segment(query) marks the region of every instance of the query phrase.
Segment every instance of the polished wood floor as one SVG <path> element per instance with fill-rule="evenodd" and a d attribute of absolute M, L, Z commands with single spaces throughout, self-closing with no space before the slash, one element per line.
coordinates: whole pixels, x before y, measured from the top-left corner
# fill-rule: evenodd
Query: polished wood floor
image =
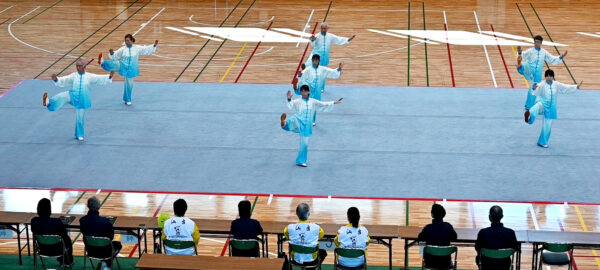
<path fill-rule="evenodd" d="M 529 30 L 549 40 L 546 29 L 554 41 L 570 46 L 558 48 L 561 52 L 568 49 L 566 63 L 577 81 L 584 80 L 585 89 L 600 89 L 600 83 L 595 78 L 595 64 L 599 63 L 600 41 L 596 17 L 600 2 L 590 0 L 574 1 L 535 1 L 532 8 L 529 1 L 501 1 L 483 0 L 431 1 L 417 2 L 405 1 L 334 1 L 329 9 L 329 1 L 242 0 L 224 24 L 265 28 L 273 17 L 273 28 L 287 28 L 302 31 L 308 19 L 311 26 L 327 17 L 331 32 L 343 36 L 358 35 L 349 45 L 333 47 L 331 66 L 344 62 L 344 72 L 341 79 L 330 83 L 341 84 L 417 86 L 443 86 L 471 87 L 494 88 L 494 79 L 498 87 L 512 88 L 502 58 L 504 57 L 515 88 L 525 88 L 525 81 L 515 71 L 514 46 L 501 46 L 502 53 L 494 46 L 470 46 L 450 45 L 451 65 L 447 46 L 443 43 L 425 45 L 417 41 L 375 33 L 367 30 L 408 29 L 410 13 L 410 29 L 443 30 L 445 20 L 449 29 L 478 33 L 474 10 L 482 31 L 491 31 L 491 24 L 496 31 L 530 38 Z M 101 0 L 91 1 L 62 0 L 58 1 L 0 1 L 0 93 L 4 92 L 23 79 L 48 79 L 52 73 L 66 73 L 75 71 L 73 63 L 77 57 L 96 58 L 99 53 L 120 47 L 125 33 L 136 33 L 137 44 L 151 44 L 156 38 L 160 41 L 157 54 L 140 58 L 140 81 L 193 82 L 234 82 L 257 43 L 228 41 L 224 44 L 211 40 L 203 49 L 206 39 L 169 30 L 165 27 L 219 26 L 238 2 L 234 1 Z M 260 220 L 295 221 L 294 207 L 304 200 L 313 206 L 312 220 L 320 222 L 345 222 L 345 210 L 350 206 L 359 206 L 364 224 L 405 224 L 407 211 L 410 225 L 424 225 L 430 222 L 429 213 L 430 201 L 409 201 L 390 200 L 360 200 L 289 198 L 276 197 L 269 204 L 267 197 L 258 197 L 254 217 Z M 227 196 L 179 195 L 101 192 L 96 195 L 103 199 L 109 196 L 102 210 L 104 215 L 128 215 L 151 216 L 158 210 L 170 212 L 172 203 L 177 198 L 185 198 L 190 206 L 187 216 L 208 218 L 235 219 L 237 202 L 244 197 Z M 600 207 L 585 205 L 536 205 L 504 202 L 506 225 L 513 228 L 567 231 L 600 231 Z M 240 82 L 289 84 L 304 49 L 294 43 L 262 43 L 241 77 Z M 83 213 L 85 200 L 96 194 L 77 192 L 5 189 L 0 191 L 0 208 L 4 211 L 34 211 L 39 198 L 46 197 L 53 199 L 53 210 L 58 213 Z M 478 228 L 488 226 L 487 211 L 492 203 L 446 202 L 447 220 L 457 227 Z M 600 257 L 590 251 L 576 251 L 576 262 L 579 269 L 600 269 Z M 202 238 L 199 253 L 219 255 L 223 247 L 224 238 Z M 387 250 L 374 244 L 369 249 L 369 264 L 384 266 L 387 262 Z M 474 250 L 465 246 L 459 250 L 459 268 L 474 269 Z M 403 253 L 401 241 L 394 241 L 394 265 L 403 265 Z M 16 253 L 15 240 L 0 240 L 0 253 Z M 559 81 L 573 83 L 564 65 L 554 66 Z M 411 267 L 420 265 L 419 249 L 412 249 L 410 255 Z M 523 265 L 528 266 L 531 259 L 530 246 L 525 246 Z M 127 244 L 121 255 L 128 256 L 135 245 Z M 87 69 L 95 73 L 103 73 L 96 63 Z M 76 253 L 81 255 L 82 243 L 78 241 Z M 550 53 L 557 54 L 552 46 L 544 46 Z"/>

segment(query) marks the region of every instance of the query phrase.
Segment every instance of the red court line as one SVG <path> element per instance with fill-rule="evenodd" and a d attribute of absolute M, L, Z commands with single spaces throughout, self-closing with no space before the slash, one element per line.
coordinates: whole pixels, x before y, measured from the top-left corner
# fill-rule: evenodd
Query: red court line
<path fill-rule="evenodd" d="M 297 75 L 301 66 L 305 56 L 310 44 L 310 41 L 306 46 L 303 54 L 298 65 L 294 75 L 291 83 L 293 83 L 293 82 Z M 317 28 L 318 24 L 318 22 L 316 22 L 312 32 L 312 34 L 313 36 Z"/>
<path fill-rule="evenodd" d="M 250 193 L 236 193 L 200 192 L 188 192 L 166 191 L 125 190 L 107 189 L 103 189 L 101 191 L 117 193 L 137 193 L 160 194 L 200 195 L 231 196 L 249 196 L 268 197 L 272 194 L 274 197 L 289 198 L 308 198 L 312 199 L 317 198 L 327 198 L 330 196 L 322 195 L 309 195 L 287 194 Z M 358 199 L 381 200 L 400 200 L 404 201 L 408 200 L 415 201 L 442 201 L 444 200 L 454 202 L 479 202 L 516 203 L 541 204 L 547 204 L 551 205 L 558 204 L 564 204 L 564 202 L 552 201 L 533 201 L 513 200 L 515 201 L 503 200 L 459 199 L 447 198 L 426 198 L 394 197 L 344 196 L 331 195 L 331 198 L 336 199 Z M 63 191 L 96 191 L 99 189 L 79 189 L 57 188 L 46 188 L 24 187 L 0 187 L 0 189 L 23 189 L 40 190 Z M 567 202 L 568 204 L 581 205 L 600 205 L 600 202 L 596 203 L 584 202 Z"/>
<path fill-rule="evenodd" d="M 254 49 L 250 56 L 247 60 L 241 71 L 234 82 L 234 83 L 238 83 L 239 80 L 249 63 L 255 53 L 260 45 L 261 45 L 262 39 L 267 34 L 271 27 L 274 21 L 271 21 L 269 25 L 266 30 L 267 30 L 263 35 L 263 36 Z"/>
<path fill-rule="evenodd" d="M 448 25 L 444 24 L 444 28 L 446 33 L 446 42 L 448 54 L 448 56 L 450 67 L 451 74 L 452 80 L 452 84 L 454 88 L 455 86 L 455 80 L 453 70 L 452 60 L 451 57 L 450 46 L 448 37 L 447 32 L 447 26 Z"/>
<path fill-rule="evenodd" d="M 501 47 L 495 34 L 495 32 L 494 28 L 492 24 L 490 24 L 492 31 L 494 34 L 495 40 L 496 38 L 497 46 L 498 48 L 503 62 L 507 75 L 510 82 L 511 88 L 514 88 L 514 86 L 508 69 L 506 64 L 505 59 L 502 52 Z"/>
<path fill-rule="evenodd" d="M 154 214 L 153 217 L 156 217 L 160 211 L 166 200 L 169 194 L 166 194 L 165 196 L 159 205 Z M 128 257 L 131 258 L 137 249 L 138 248 L 138 244 L 135 244 L 134 248 L 133 248 Z M 145 237 L 146 237 L 145 233 L 144 236 Z M 140 240 L 141 242 L 141 239 Z"/>

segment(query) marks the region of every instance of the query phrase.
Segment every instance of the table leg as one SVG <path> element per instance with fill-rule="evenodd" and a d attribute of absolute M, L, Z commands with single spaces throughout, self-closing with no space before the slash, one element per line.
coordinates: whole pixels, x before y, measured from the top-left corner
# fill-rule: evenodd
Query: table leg
<path fill-rule="evenodd" d="M 141 258 L 142 254 L 141 248 L 142 249 L 141 243 L 141 239 L 142 235 L 141 236 L 141 231 L 138 227 L 137 231 L 138 244 L 139 249 L 138 247 L 138 250 L 139 258 Z"/>
<path fill-rule="evenodd" d="M 19 265 L 23 265 L 22 260 L 22 254 L 21 243 L 20 230 L 20 226 L 21 225 L 17 224 L 16 225 L 17 240 L 18 246 L 19 264 Z"/>
<path fill-rule="evenodd" d="M 408 269 L 409 258 L 408 254 L 409 246 L 408 239 L 405 239 L 404 254 L 404 269 Z"/>
<path fill-rule="evenodd" d="M 388 249 L 389 255 L 388 253 L 389 257 L 389 269 L 392 270 L 392 240 L 394 239 L 390 238 L 389 239 L 389 245 Z"/>
<path fill-rule="evenodd" d="M 28 256 L 31 256 L 30 245 L 29 232 L 28 225 L 25 225 L 26 237 L 28 252 Z"/>
<path fill-rule="evenodd" d="M 148 253 L 147 242 L 147 229 L 143 229 L 144 241 L 144 253 Z"/>

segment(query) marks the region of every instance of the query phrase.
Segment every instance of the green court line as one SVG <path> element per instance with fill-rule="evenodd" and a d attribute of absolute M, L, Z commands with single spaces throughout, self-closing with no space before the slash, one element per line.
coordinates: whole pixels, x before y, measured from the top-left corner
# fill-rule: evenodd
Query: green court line
<path fill-rule="evenodd" d="M 112 192 L 109 192 L 108 194 L 101 203 L 100 205 L 100 209 L 108 199 L 111 196 Z M 79 232 L 77 236 L 76 236 L 72 242 L 74 243 L 77 242 L 78 238 L 81 236 L 81 232 Z"/>
<path fill-rule="evenodd" d="M 530 5 L 543 28 L 551 42 L 554 42 L 545 26 L 542 21 L 535 8 L 531 2 Z M 564 58 L 562 61 L 572 79 L 575 84 L 577 84 L 577 82 L 573 75 L 572 74 Z M 556 45 L 554 45 L 554 47 L 559 56 L 561 55 Z"/>
<path fill-rule="evenodd" d="M 412 36 L 408 35 L 408 48 L 407 52 L 408 56 L 407 63 L 407 86 L 410 86 L 410 47 L 410 41 L 411 37 Z M 410 10 L 411 4 L 412 3 L 408 2 L 408 31 L 410 31 Z"/>
<path fill-rule="evenodd" d="M 429 81 L 428 62 L 427 43 L 427 38 L 425 38 L 425 51 L 426 67 L 426 71 L 427 85 L 429 88 L 430 84 Z M 426 30 L 426 26 L 425 11 L 425 7 L 424 2 L 422 2 L 423 16 L 423 26 L 425 32 Z"/>
<path fill-rule="evenodd" d="M 219 51 L 226 42 L 228 40 L 226 37 L 216 50 L 203 67 L 197 76 L 195 77 L 194 82 L 198 81 L 197 80 Z M 235 29 L 240 23 L 253 6 L 256 1 L 257 0 L 254 0 L 244 13 L 242 16 L 234 26 Z"/>
<path fill-rule="evenodd" d="M 256 196 L 252 205 L 251 211 L 250 215 L 251 213 L 251 216 L 255 208 L 258 198 L 258 196 Z"/>
<path fill-rule="evenodd" d="M 86 191 L 83 191 L 81 195 L 78 198 L 68 210 L 66 213 L 67 214 L 71 212 L 74 207 L 82 198 L 86 193 Z"/>
<path fill-rule="evenodd" d="M 132 14 L 122 22 L 118 25 L 101 39 L 93 45 L 87 50 L 78 57 L 82 57 L 110 35 L 116 30 L 120 27 L 144 8 L 150 3 L 153 1 L 151 0 L 150 0 Z M 65 67 L 59 74 L 60 74 L 62 73 L 78 60 L 76 58 L 75 60 Z"/>
<path fill-rule="evenodd" d="M 41 12 L 35 15 L 29 19 L 22 23 L 24 24 L 35 18 L 41 14 L 45 12 L 59 3 L 63 1 L 64 0 L 59 0 L 61 1 L 58 1 L 52 5 L 48 7 Z"/>
<path fill-rule="evenodd" d="M 519 7 L 518 3 L 515 3 L 523 20 L 525 23 L 530 34 L 533 40 L 534 36 L 531 29 L 528 24 L 521 9 L 520 10 L 520 5 Z M 549 66 L 546 62 L 546 67 L 549 68 Z"/>
<path fill-rule="evenodd" d="M 174 81 L 177 82 L 179 79 L 187 69 L 193 62 L 210 41 L 210 39 L 207 39 L 203 46 L 200 49 L 188 63 Z M 218 27 L 222 27 L 224 24 L 228 19 L 234 12 L 238 7 L 244 0 L 240 0 L 236 5 L 221 23 Z M 211 38 L 215 36 L 213 35 L 211 35 Z"/>
<path fill-rule="evenodd" d="M 326 22 L 326 20 L 330 11 L 330 9 L 332 5 L 333 1 L 330 1 L 330 3 L 326 12 L 325 17 L 324 16 L 323 22 Z"/>
<path fill-rule="evenodd" d="M 70 53 L 75 49 L 101 30 L 107 25 L 127 10 L 137 2 L 140 0 L 137 0 L 131 4 L 126 8 L 122 10 L 122 11 L 112 18 L 82 41 L 76 45 L 70 50 L 62 55 L 62 56 L 49 66 L 36 76 L 33 78 L 36 79 L 56 64 Z"/>

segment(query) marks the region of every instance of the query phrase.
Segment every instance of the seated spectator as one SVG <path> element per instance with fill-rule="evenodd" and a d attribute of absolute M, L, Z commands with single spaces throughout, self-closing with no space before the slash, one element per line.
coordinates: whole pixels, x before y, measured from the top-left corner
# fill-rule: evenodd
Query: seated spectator
<path fill-rule="evenodd" d="M 421 242 L 425 242 L 426 245 L 441 246 L 449 246 L 451 242 L 456 241 L 457 235 L 452 225 L 442 220 L 446 216 L 446 212 L 443 206 L 438 204 L 433 204 L 431 209 L 432 223 L 425 226 L 417 239 Z M 427 254 L 424 254 L 425 264 L 428 268 L 451 268 L 452 262 L 452 256 L 435 256 Z"/>
<path fill-rule="evenodd" d="M 296 212 L 299 222 L 288 225 L 284 230 L 284 235 L 286 239 L 288 239 L 291 244 L 309 247 L 315 247 L 318 245 L 318 241 L 324 236 L 324 231 L 319 225 L 310 222 L 308 219 L 310 215 L 310 209 L 307 203 L 301 203 L 296 207 Z M 316 260 L 317 256 L 316 252 L 312 254 L 290 254 L 290 257 L 294 259 L 295 262 L 307 266 L 321 264 L 327 255 L 326 251 L 322 249 L 319 249 L 318 254 L 320 261 Z M 287 259 L 283 269 L 287 269 Z"/>
<path fill-rule="evenodd" d="M 349 224 L 340 228 L 334 240 L 337 247 L 344 248 L 359 249 L 366 250 L 368 244 L 370 240 L 367 228 L 363 227 L 359 225 L 360 215 L 359 210 L 355 207 L 350 207 L 347 212 Z M 339 259 L 339 264 L 345 267 L 361 267 L 364 263 L 364 256 L 356 258 L 347 258 L 340 256 Z"/>
<path fill-rule="evenodd" d="M 66 228 L 59 218 L 51 218 L 51 200 L 44 198 L 38 202 L 37 211 L 38 216 L 33 218 L 31 221 L 31 228 L 33 235 L 57 235 L 61 237 L 67 250 L 67 255 L 64 259 L 64 266 L 62 256 L 58 258 L 59 263 L 65 267 L 71 267 L 73 263 L 72 246 L 72 242 L 66 230 Z M 43 254 L 54 254 L 58 255 L 63 254 L 62 245 L 58 244 L 54 246 L 40 246 L 40 249 Z"/>
<path fill-rule="evenodd" d="M 101 205 L 100 201 L 95 196 L 88 199 L 87 206 L 89 210 L 87 215 L 80 218 L 80 229 L 84 237 L 104 237 L 113 240 L 114 238 L 114 230 L 113 225 L 109 219 L 105 217 L 101 217 L 99 214 L 99 210 Z M 115 253 L 112 255 L 110 247 L 104 248 L 86 247 L 88 254 L 94 257 L 109 257 L 111 256 L 116 257 L 120 251 L 122 247 L 121 243 L 117 241 L 112 241 Z M 104 269 L 112 267 L 112 262 L 108 260 L 103 262 L 103 267 Z"/>
<path fill-rule="evenodd" d="M 263 233 L 263 229 L 258 221 L 250 218 L 251 216 L 251 204 L 248 200 L 244 200 L 239 202 L 238 206 L 239 218 L 231 222 L 231 226 L 230 230 L 232 235 L 234 239 L 239 240 L 258 240 L 258 235 L 261 235 Z M 232 247 L 232 255 L 235 256 L 256 257 L 260 257 L 260 250 L 258 244 L 256 248 L 248 250 L 238 250 Z"/>
<path fill-rule="evenodd" d="M 491 222 L 491 226 L 480 230 L 478 234 L 475 246 L 477 253 L 476 262 L 481 264 L 484 269 L 502 270 L 511 268 L 511 259 L 504 259 L 482 258 L 480 253 L 482 248 L 491 249 L 503 249 L 510 248 L 518 252 L 520 246 L 517 241 L 515 232 L 511 229 L 505 228 L 501 222 L 500 222 L 503 217 L 503 209 L 499 206 L 491 206 L 489 214 L 489 219 Z"/>
<path fill-rule="evenodd" d="M 184 217 L 188 207 L 186 201 L 182 199 L 178 199 L 173 204 L 173 206 L 175 217 L 168 218 L 164 223 L 162 238 L 175 241 L 193 241 L 197 247 L 200 236 L 198 228 L 194 222 L 191 219 Z M 165 246 L 165 254 L 188 255 L 194 255 L 194 248 L 182 249 L 173 249 Z"/>

